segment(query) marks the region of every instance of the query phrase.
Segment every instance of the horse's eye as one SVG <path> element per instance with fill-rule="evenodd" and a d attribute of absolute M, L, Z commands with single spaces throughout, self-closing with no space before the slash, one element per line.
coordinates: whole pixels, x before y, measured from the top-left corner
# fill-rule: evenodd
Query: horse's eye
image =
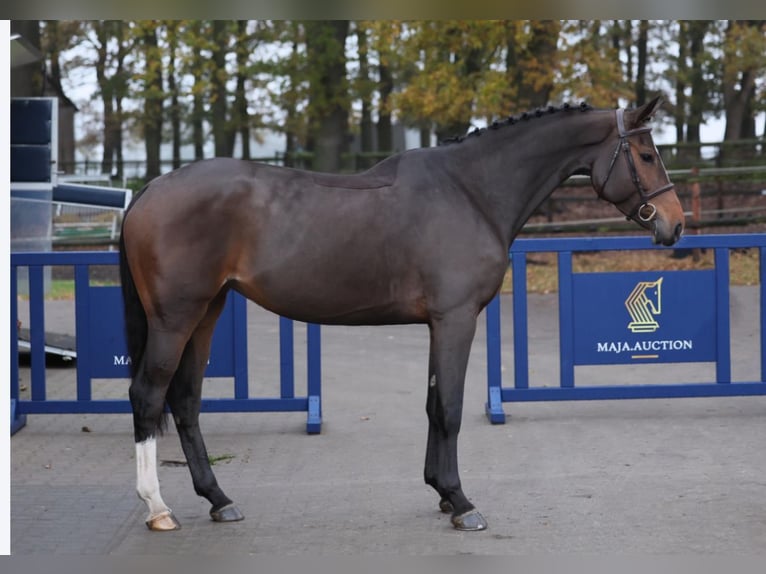
<path fill-rule="evenodd" d="M 640 156 L 641 160 L 647 163 L 652 163 L 654 162 L 654 158 L 653 154 L 647 153 L 640 153 Z"/>

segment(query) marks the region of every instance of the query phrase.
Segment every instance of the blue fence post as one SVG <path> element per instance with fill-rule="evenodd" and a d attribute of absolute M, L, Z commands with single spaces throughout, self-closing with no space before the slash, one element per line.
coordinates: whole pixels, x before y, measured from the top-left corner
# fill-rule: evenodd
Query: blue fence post
<path fill-rule="evenodd" d="M 18 349 L 18 278 L 17 267 L 11 266 L 10 274 L 11 320 L 11 352 L 10 359 L 11 365 L 10 398 L 10 427 L 11 436 L 26 425 L 26 415 L 19 412 L 20 385 L 19 378 Z"/>
<path fill-rule="evenodd" d="M 766 382 L 766 247 L 759 248 L 760 257 L 759 261 L 760 271 L 760 326 L 761 362 L 761 380 Z"/>
<path fill-rule="evenodd" d="M 287 318 L 279 316 L 280 358 L 280 398 L 294 398 L 294 328 L 293 321 Z"/>
<path fill-rule="evenodd" d="M 91 401 L 91 379 L 87 367 L 90 363 L 91 353 L 89 337 L 84 335 L 89 323 L 90 310 L 89 283 L 89 265 L 75 265 L 75 318 L 76 348 L 78 367 L 84 367 L 77 369 L 77 401 Z"/>
<path fill-rule="evenodd" d="M 321 406 L 321 337 L 320 326 L 317 324 L 309 323 L 307 326 L 307 380 L 308 412 L 306 432 L 310 434 L 318 434 L 321 430 L 322 413 Z"/>
<path fill-rule="evenodd" d="M 512 258 L 513 312 L 513 321 L 514 329 L 513 333 L 514 349 L 514 389 L 527 389 L 529 385 L 528 344 L 528 317 L 527 284 L 527 267 L 526 252 L 514 252 Z"/>
<path fill-rule="evenodd" d="M 29 285 L 30 338 L 31 354 L 31 401 L 46 401 L 46 377 L 44 301 L 43 265 L 29 265 L 28 269 Z"/>
<path fill-rule="evenodd" d="M 716 314 L 717 330 L 716 353 L 716 383 L 727 384 L 731 383 L 730 325 L 729 292 L 730 277 L 729 262 L 729 248 L 715 248 L 716 288 Z"/>
<path fill-rule="evenodd" d="M 234 363 L 234 395 L 235 399 L 247 399 L 249 396 L 248 373 L 247 317 L 247 302 L 245 297 L 236 292 L 228 295 L 233 298 L 233 326 L 234 334 L 233 339 L 234 351 L 233 355 Z"/>
<path fill-rule="evenodd" d="M 488 388 L 487 401 L 485 405 L 485 412 L 491 424 L 504 424 L 506 419 L 502 404 L 501 390 L 502 384 L 501 330 L 500 306 L 501 306 L 499 293 L 488 304 L 485 311 L 487 347 L 487 372 Z"/>
<path fill-rule="evenodd" d="M 573 339 L 574 327 L 573 304 L 572 252 L 559 252 L 558 258 L 559 319 L 559 326 L 560 334 L 559 338 L 560 352 L 560 387 L 565 388 L 574 388 L 574 358 Z"/>

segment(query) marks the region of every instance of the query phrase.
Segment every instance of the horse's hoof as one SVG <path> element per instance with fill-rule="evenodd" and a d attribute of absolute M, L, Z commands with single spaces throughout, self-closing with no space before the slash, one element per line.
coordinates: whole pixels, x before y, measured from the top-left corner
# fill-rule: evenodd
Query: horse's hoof
<path fill-rule="evenodd" d="M 439 503 L 439 507 L 441 512 L 446 513 L 451 513 L 455 510 L 451 502 L 446 498 L 442 498 Z"/>
<path fill-rule="evenodd" d="M 219 509 L 215 510 L 211 509 L 210 514 L 213 521 L 220 522 L 232 522 L 244 520 L 244 516 L 235 504 L 231 503 Z"/>
<path fill-rule="evenodd" d="M 156 531 L 161 532 L 178 530 L 182 527 L 171 511 L 168 510 L 148 519 L 146 522 L 147 527 L 152 531 Z"/>
<path fill-rule="evenodd" d="M 457 516 L 453 515 L 451 520 L 455 529 L 463 531 L 481 531 L 487 529 L 487 523 L 483 516 L 475 509 Z"/>

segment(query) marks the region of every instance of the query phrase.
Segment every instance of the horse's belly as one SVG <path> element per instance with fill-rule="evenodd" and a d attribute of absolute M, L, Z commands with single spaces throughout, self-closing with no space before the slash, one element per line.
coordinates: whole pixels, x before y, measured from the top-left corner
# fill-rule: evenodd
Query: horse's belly
<path fill-rule="evenodd" d="M 293 266 L 253 275 L 249 280 L 234 282 L 234 288 L 250 299 L 275 313 L 301 321 L 328 324 L 370 324 L 415 323 L 427 320 L 427 312 L 424 293 L 420 285 L 406 274 L 398 277 L 372 276 L 363 269 L 352 273 L 341 273 L 337 270 L 315 269 L 311 265 Z"/>

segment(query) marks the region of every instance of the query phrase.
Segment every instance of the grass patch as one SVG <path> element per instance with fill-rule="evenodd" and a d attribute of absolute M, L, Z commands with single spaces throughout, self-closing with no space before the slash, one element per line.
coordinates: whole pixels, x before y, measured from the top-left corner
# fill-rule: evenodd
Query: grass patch
<path fill-rule="evenodd" d="M 52 279 L 50 282 L 50 289 L 45 295 L 45 300 L 74 300 L 75 296 L 75 283 L 73 279 Z M 120 283 L 107 281 L 91 281 L 90 286 L 116 286 Z M 19 295 L 19 299 L 24 300 L 28 300 L 28 295 Z"/>
<path fill-rule="evenodd" d="M 230 454 L 225 454 L 221 455 L 214 456 L 210 455 L 209 454 L 208 459 L 211 466 L 215 465 L 219 463 L 227 463 L 234 459 L 236 455 Z"/>

